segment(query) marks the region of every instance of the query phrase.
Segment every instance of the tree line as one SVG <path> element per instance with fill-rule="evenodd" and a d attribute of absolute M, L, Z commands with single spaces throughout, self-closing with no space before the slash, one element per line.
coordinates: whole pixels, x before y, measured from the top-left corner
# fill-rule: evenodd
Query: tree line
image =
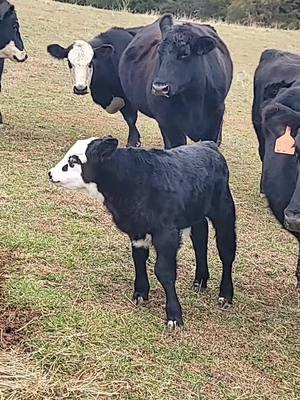
<path fill-rule="evenodd" d="M 169 12 L 179 17 L 186 16 L 192 18 L 203 20 L 210 19 L 218 19 L 233 23 L 239 23 L 247 25 L 254 24 L 281 28 L 286 29 L 299 29 L 300 25 L 300 0 L 57 0 L 62 2 L 79 4 L 80 5 L 90 5 L 99 8 L 120 10 L 125 8 L 129 11 L 136 13 L 154 12 L 161 13 Z"/>

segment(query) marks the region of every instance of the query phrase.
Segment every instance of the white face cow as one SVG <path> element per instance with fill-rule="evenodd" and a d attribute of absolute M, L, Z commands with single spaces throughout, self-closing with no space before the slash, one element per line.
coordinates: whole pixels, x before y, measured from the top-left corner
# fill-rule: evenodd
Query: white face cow
<path fill-rule="evenodd" d="M 79 95 L 83 95 L 88 93 L 88 88 L 90 85 L 93 73 L 93 65 L 92 61 L 94 56 L 94 51 L 92 47 L 89 43 L 82 40 L 76 40 L 73 44 L 67 48 L 63 48 L 63 47 L 57 44 L 49 45 L 47 49 L 50 54 L 54 57 L 58 59 L 67 59 L 69 66 L 73 85 L 73 89 L 74 93 Z"/>

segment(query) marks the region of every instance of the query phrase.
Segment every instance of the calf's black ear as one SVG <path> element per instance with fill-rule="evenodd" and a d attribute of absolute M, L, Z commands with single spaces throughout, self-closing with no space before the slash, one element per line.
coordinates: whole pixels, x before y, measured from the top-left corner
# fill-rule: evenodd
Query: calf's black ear
<path fill-rule="evenodd" d="M 87 152 L 87 159 L 92 162 L 98 162 L 111 157 L 116 150 L 118 145 L 118 140 L 114 138 L 110 137 L 107 137 L 103 139 L 97 139 L 92 142 L 89 146 Z"/>
<path fill-rule="evenodd" d="M 159 23 L 159 25 L 161 32 L 162 37 L 163 39 L 174 24 L 173 17 L 171 14 L 165 14 L 160 18 Z"/>
<path fill-rule="evenodd" d="M 99 57 L 107 58 L 111 56 L 112 55 L 114 51 L 114 47 L 112 45 L 108 44 L 104 44 L 94 49 L 94 53 L 96 58 Z"/>
<path fill-rule="evenodd" d="M 199 55 L 203 55 L 207 54 L 215 48 L 217 44 L 216 40 L 214 38 L 207 36 L 202 36 L 198 37 L 197 37 L 193 45 L 193 49 L 196 54 Z"/>
<path fill-rule="evenodd" d="M 47 46 L 47 50 L 50 55 L 57 59 L 62 59 L 67 58 L 68 53 L 68 49 L 65 48 L 57 44 L 51 44 Z"/>

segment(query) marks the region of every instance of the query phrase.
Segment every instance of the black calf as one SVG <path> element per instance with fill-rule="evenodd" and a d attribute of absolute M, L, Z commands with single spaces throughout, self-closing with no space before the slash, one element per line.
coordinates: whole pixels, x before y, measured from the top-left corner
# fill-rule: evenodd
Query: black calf
<path fill-rule="evenodd" d="M 166 294 L 166 305 L 167 325 L 172 328 L 183 325 L 182 312 L 175 286 L 176 282 L 177 254 L 180 245 L 182 230 L 191 227 L 191 234 L 196 256 L 196 271 L 194 285 L 195 290 L 206 289 L 209 276 L 207 261 L 208 224 L 206 218 L 211 219 L 216 231 L 217 245 L 223 269 L 219 295 L 222 304 L 232 303 L 233 294 L 232 269 L 236 247 L 235 222 L 235 209 L 228 183 L 229 176 L 226 162 L 214 143 L 206 142 L 180 147 L 169 150 L 117 149 L 117 139 L 109 138 L 91 140 L 85 147 L 84 151 L 76 150 L 87 141 L 76 144 L 59 164 L 50 171 L 50 179 L 59 186 L 75 189 L 85 189 L 98 198 L 104 199 L 104 203 L 112 215 L 117 227 L 128 235 L 132 243 L 132 253 L 136 274 L 133 297 L 136 305 L 149 298 L 149 283 L 146 264 L 149 253 L 148 249 L 152 241 L 157 254 L 155 274 Z M 66 167 L 70 163 L 70 168 Z"/>

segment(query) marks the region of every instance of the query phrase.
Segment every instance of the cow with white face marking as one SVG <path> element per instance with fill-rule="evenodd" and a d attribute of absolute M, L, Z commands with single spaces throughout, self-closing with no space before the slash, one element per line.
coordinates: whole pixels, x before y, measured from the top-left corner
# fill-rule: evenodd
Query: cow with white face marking
<path fill-rule="evenodd" d="M 57 59 L 67 59 L 72 79 L 74 95 L 86 95 L 90 89 L 93 100 L 109 113 L 113 114 L 120 111 L 129 128 L 129 133 L 127 145 L 135 147 L 140 145 L 140 134 L 136 127 L 137 113 L 128 100 L 125 95 L 120 82 L 118 69 L 121 55 L 136 33 L 140 28 L 123 29 L 121 28 L 112 28 L 89 41 L 77 40 L 67 48 L 65 48 L 57 44 L 52 44 L 47 47 L 48 52 Z"/>
<path fill-rule="evenodd" d="M 5 58 L 15 62 L 24 62 L 27 58 L 27 56 L 20 33 L 19 29 L 19 25 L 14 6 L 5 0 L 0 0 L 0 93 L 1 91 L 1 79 L 3 71 Z M 0 127 L 4 126 L 3 125 L 3 119 L 0 111 Z"/>
<path fill-rule="evenodd" d="M 207 261 L 208 217 L 212 222 L 216 231 L 217 246 L 223 266 L 223 271 L 218 301 L 223 305 L 231 304 L 233 296 L 232 269 L 236 248 L 235 219 L 235 209 L 228 181 L 228 169 L 225 160 L 214 143 L 204 142 L 168 150 L 125 148 L 119 148 L 117 139 L 108 137 L 101 139 L 92 138 L 85 140 L 79 140 L 56 166 L 49 171 L 49 178 L 57 186 L 69 189 L 85 191 L 105 204 L 118 228 L 129 236 L 132 246 L 132 253 L 136 276 L 134 286 L 133 299 L 137 305 L 149 298 L 149 283 L 146 265 L 149 254 L 149 245 L 153 244 L 157 254 L 155 273 L 166 293 L 167 326 L 172 329 L 183 324 L 181 308 L 175 288 L 176 278 L 176 259 L 181 240 L 182 231 L 191 226 L 190 232 L 196 256 L 196 271 L 194 283 L 195 290 L 200 291 L 206 289 L 209 276 Z"/>

